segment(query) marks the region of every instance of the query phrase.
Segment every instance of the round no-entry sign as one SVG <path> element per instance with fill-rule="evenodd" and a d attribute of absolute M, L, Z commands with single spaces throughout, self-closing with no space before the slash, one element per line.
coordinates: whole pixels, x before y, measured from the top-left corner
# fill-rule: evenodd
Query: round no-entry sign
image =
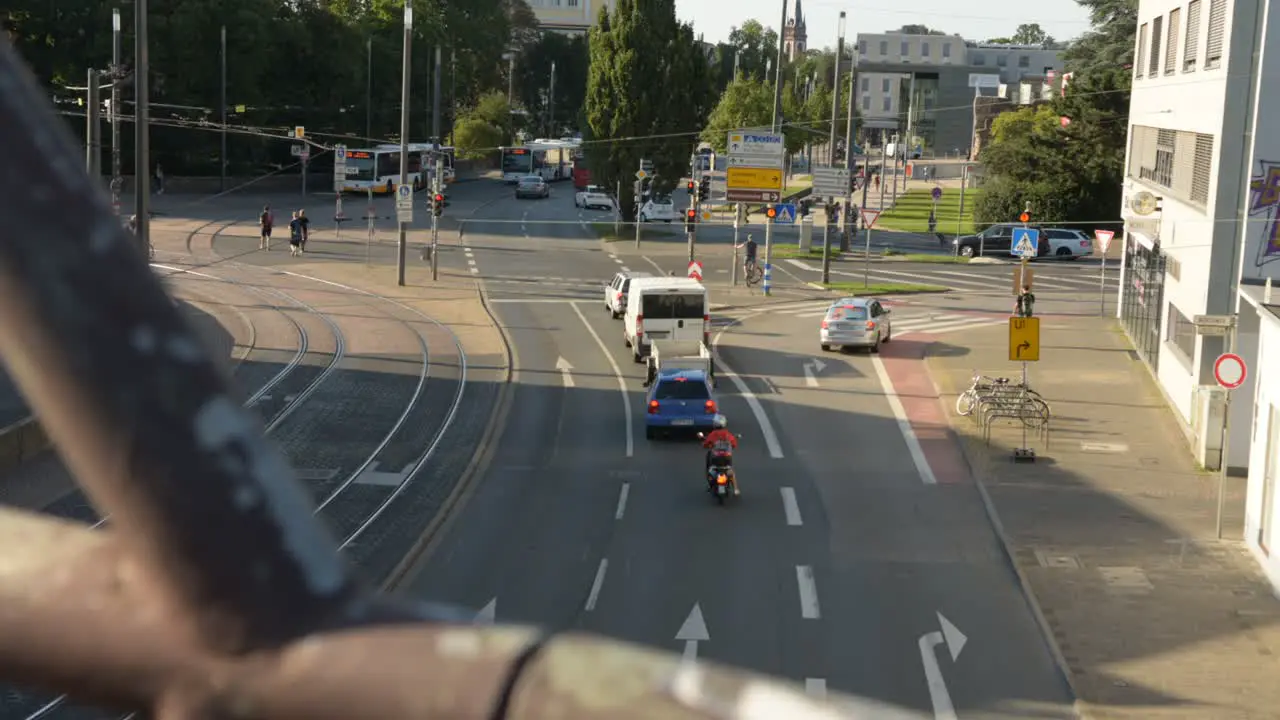
<path fill-rule="evenodd" d="M 1218 357 L 1214 365 L 1215 378 L 1221 387 L 1228 389 L 1235 389 L 1243 384 L 1247 376 L 1245 361 L 1238 355 L 1231 353 L 1225 353 Z"/>

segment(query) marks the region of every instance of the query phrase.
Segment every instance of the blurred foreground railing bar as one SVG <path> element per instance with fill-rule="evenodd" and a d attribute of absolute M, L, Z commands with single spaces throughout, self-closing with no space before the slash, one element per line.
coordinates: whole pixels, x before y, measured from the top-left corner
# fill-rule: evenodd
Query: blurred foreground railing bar
<path fill-rule="evenodd" d="M 33 513 L 0 507 L 0 677 L 115 709 L 151 711 L 160 720 L 279 720 L 561 718 L 762 718 L 767 720 L 847 717 L 787 684 L 706 664 L 682 665 L 676 656 L 574 634 L 545 638 L 537 630 L 517 627 L 474 627 L 454 622 L 463 615 L 426 606 L 397 604 L 355 584 L 283 455 L 264 438 L 259 421 L 233 400 L 226 382 L 112 213 L 105 196 L 84 172 L 72 139 L 7 41 L 0 37 L 0 132 L 8 151 L 0 179 L 0 355 L 75 477 L 109 523 L 103 531 Z M 898 714 L 865 703 L 861 717 L 890 717 Z"/>

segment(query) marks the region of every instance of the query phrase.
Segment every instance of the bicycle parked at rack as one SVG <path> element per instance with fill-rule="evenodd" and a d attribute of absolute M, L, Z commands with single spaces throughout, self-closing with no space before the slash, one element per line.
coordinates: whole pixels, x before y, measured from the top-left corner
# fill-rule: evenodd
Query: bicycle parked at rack
<path fill-rule="evenodd" d="M 1025 381 L 1015 381 L 1011 378 L 987 376 L 975 373 L 970 387 L 957 397 L 955 409 L 957 414 L 963 416 L 970 416 L 980 404 L 998 399 L 1002 405 L 1017 407 L 1019 416 L 1028 427 L 1040 427 L 1048 422 L 1050 415 L 1049 405 L 1040 394 L 1026 385 Z"/>

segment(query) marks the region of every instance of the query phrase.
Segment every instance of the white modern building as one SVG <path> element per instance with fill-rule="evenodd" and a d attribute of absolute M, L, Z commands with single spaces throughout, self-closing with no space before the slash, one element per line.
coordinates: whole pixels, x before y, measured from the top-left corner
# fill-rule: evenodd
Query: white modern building
<path fill-rule="evenodd" d="M 601 6 L 607 6 L 612 12 L 617 0 L 525 0 L 538 20 L 540 28 L 574 34 L 585 33 L 595 25 Z"/>
<path fill-rule="evenodd" d="M 1214 369 L 1217 358 L 1232 347 L 1244 358 L 1251 371 L 1245 383 L 1231 393 L 1226 464 L 1233 474 L 1249 474 L 1245 536 L 1274 582 L 1280 587 L 1280 558 L 1270 558 L 1280 410 L 1280 370 L 1268 372 L 1263 359 L 1280 360 L 1280 326 L 1263 283 L 1271 276 L 1280 280 L 1280 216 L 1280 144 L 1279 100 L 1264 85 L 1280 68 L 1280 19 L 1268 0 L 1142 0 L 1139 5 L 1123 210 L 1125 234 L 1118 317 L 1180 418 L 1196 459 L 1208 468 L 1221 467 L 1225 395 L 1217 386 Z M 1196 316 L 1237 317 L 1235 335 L 1210 335 L 1196 328 Z"/>

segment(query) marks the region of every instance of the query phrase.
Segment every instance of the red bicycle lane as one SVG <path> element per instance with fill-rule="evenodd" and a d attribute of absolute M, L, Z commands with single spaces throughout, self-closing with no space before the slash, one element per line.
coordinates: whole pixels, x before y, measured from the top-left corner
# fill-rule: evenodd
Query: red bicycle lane
<path fill-rule="evenodd" d="M 913 333 L 881 346 L 879 358 L 904 416 L 898 419 L 907 423 L 937 484 L 952 485 L 972 482 L 972 477 L 942 403 L 937 387 L 929 373 L 925 358 L 926 349 L 936 340 L 936 336 L 925 333 Z"/>

